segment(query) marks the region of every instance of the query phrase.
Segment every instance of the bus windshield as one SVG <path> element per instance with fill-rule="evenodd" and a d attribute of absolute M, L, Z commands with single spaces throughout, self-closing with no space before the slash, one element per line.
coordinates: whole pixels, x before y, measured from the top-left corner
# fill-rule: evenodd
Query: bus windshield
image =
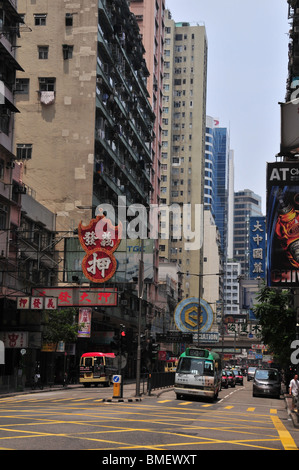
<path fill-rule="evenodd" d="M 179 362 L 176 373 L 190 374 L 194 374 L 204 376 L 214 376 L 214 366 L 212 361 L 207 360 L 203 359 L 186 357 L 182 357 Z"/>

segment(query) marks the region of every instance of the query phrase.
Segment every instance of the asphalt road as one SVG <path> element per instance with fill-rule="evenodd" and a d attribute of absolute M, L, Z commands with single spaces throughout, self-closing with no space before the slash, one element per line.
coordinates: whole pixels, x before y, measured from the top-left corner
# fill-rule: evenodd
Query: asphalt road
<path fill-rule="evenodd" d="M 134 386 L 124 390 L 124 400 L 113 400 L 113 389 L 95 388 L 86 389 L 81 387 L 48 391 L 38 391 L 33 394 L 28 394 L 0 397 L 0 450 L 102 450 L 98 463 L 124 465 L 131 468 L 142 462 L 148 465 L 173 463 L 173 460 L 166 462 L 165 459 L 180 459 L 181 464 L 199 464 L 200 450 L 297 450 L 299 446 L 299 430 L 294 427 L 286 408 L 284 399 L 252 397 L 252 382 L 245 381 L 244 385 L 222 390 L 217 401 L 211 402 L 203 399 L 177 400 L 172 388 L 149 397 L 134 398 Z"/>

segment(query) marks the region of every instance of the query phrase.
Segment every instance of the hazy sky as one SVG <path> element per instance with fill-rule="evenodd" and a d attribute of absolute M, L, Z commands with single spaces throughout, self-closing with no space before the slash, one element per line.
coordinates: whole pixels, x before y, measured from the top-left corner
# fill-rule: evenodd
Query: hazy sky
<path fill-rule="evenodd" d="M 208 74 L 207 97 L 207 114 L 220 120 L 220 126 L 230 128 L 230 147 L 234 150 L 235 166 L 235 191 L 249 188 L 262 197 L 262 203 L 264 214 L 266 203 L 266 162 L 275 162 L 275 155 L 280 151 L 280 107 L 278 102 L 285 101 L 288 64 L 289 21 L 287 0 L 166 0 L 166 8 L 170 10 L 175 22 L 185 21 L 192 25 L 205 24 L 208 43 Z"/>

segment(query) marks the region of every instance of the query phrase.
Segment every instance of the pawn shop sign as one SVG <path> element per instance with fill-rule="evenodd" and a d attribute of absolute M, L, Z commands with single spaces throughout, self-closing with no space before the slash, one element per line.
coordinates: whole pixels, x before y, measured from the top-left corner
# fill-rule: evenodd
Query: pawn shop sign
<path fill-rule="evenodd" d="M 102 283 L 110 279 L 115 273 L 117 264 L 116 259 L 113 254 L 120 244 L 122 231 L 122 225 L 120 222 L 118 226 L 113 226 L 111 220 L 107 218 L 102 214 L 91 220 L 87 226 L 83 226 L 81 222 L 78 227 L 78 234 L 81 245 L 86 253 L 82 262 L 82 271 L 87 278 L 93 282 L 98 283 Z"/>

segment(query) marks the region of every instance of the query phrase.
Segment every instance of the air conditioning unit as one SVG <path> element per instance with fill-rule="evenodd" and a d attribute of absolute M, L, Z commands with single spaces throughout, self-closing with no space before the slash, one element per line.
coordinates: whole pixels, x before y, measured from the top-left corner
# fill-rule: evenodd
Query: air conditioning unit
<path fill-rule="evenodd" d="M 26 194 L 27 190 L 28 189 L 24 186 L 26 185 L 18 184 L 20 185 L 16 185 L 13 187 L 13 191 L 17 194 Z"/>

